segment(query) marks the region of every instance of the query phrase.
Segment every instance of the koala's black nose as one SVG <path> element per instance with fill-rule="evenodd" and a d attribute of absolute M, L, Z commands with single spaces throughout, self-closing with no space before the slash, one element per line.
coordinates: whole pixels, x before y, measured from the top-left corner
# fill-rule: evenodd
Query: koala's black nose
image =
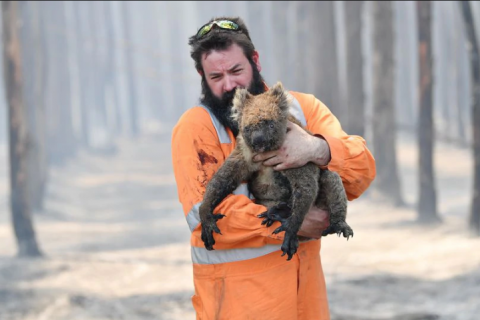
<path fill-rule="evenodd" d="M 258 146 L 262 146 L 265 142 L 265 139 L 262 133 L 254 133 L 252 136 L 252 140 L 254 145 Z"/>

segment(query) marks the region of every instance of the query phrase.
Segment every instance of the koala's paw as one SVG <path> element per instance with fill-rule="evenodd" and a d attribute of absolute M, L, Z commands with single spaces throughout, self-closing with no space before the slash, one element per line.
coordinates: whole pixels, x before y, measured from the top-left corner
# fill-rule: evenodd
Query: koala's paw
<path fill-rule="evenodd" d="M 284 240 L 282 244 L 281 249 L 283 253 L 282 255 L 283 257 L 286 253 L 288 257 L 286 261 L 290 260 L 297 251 L 299 245 L 299 241 L 297 236 L 298 228 L 293 226 L 291 217 L 282 221 L 282 225 L 273 231 L 273 234 L 276 234 L 280 232 L 285 231 Z"/>
<path fill-rule="evenodd" d="M 202 227 L 201 238 L 204 243 L 206 249 L 209 250 L 214 250 L 212 246 L 216 243 L 215 242 L 213 235 L 213 231 L 219 234 L 221 234 L 220 230 L 217 225 L 216 221 L 224 217 L 226 215 L 220 214 L 211 214 L 207 216 L 206 221 L 202 222 Z"/>
<path fill-rule="evenodd" d="M 326 236 L 330 234 L 336 234 L 339 236 L 343 234 L 344 237 L 348 240 L 350 236 L 353 237 L 353 231 L 349 225 L 345 222 L 343 221 L 335 224 L 331 224 L 328 228 L 323 231 L 322 236 Z"/>
<path fill-rule="evenodd" d="M 287 230 L 285 234 L 283 243 L 281 247 L 282 252 L 284 253 L 282 255 L 283 257 L 286 253 L 288 257 L 286 261 L 290 260 L 297 251 L 299 245 L 299 241 L 297 236 L 295 232 L 290 232 Z"/>
<path fill-rule="evenodd" d="M 264 218 L 261 224 L 266 226 L 269 227 L 276 221 L 280 221 L 283 223 L 291 214 L 291 209 L 289 205 L 285 202 L 282 202 L 276 205 L 277 206 L 272 207 L 265 212 L 257 216 L 260 218 Z"/>

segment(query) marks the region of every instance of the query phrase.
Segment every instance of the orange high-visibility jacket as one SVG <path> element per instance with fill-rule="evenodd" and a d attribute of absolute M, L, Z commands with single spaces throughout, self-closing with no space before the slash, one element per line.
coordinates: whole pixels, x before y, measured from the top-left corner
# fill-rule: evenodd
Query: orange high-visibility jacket
<path fill-rule="evenodd" d="M 328 301 L 320 256 L 320 239 L 302 242 L 293 258 L 288 262 L 280 249 L 283 238 L 283 232 L 277 235 L 271 233 L 281 224 L 277 222 L 267 228 L 256 215 L 266 211 L 266 207 L 255 204 L 245 184 L 240 185 L 237 189 L 216 207 L 214 213 L 223 213 L 226 217 L 216 222 L 223 235 L 214 233 L 215 243 L 213 252 L 206 250 L 201 239 L 201 229 L 198 211 L 208 182 L 235 147 L 235 138 L 230 130 L 226 128 L 203 106 L 196 106 L 185 112 L 172 131 L 172 162 L 178 190 L 178 196 L 191 231 L 191 243 L 195 293 L 192 300 L 198 319 L 243 320 L 249 319 L 284 320 L 302 320 L 329 319 Z M 312 95 L 291 91 L 295 102 L 290 110 L 312 133 L 320 135 L 328 142 L 331 152 L 331 159 L 328 169 L 339 173 L 343 181 L 349 201 L 359 197 L 369 186 L 376 174 L 374 159 L 362 137 L 346 134 L 336 118 L 324 104 Z"/>

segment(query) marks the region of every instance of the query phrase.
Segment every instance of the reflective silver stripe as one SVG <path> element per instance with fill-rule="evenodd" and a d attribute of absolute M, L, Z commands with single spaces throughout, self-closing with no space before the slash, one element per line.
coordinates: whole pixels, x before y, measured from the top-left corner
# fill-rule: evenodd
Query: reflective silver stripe
<path fill-rule="evenodd" d="M 303 126 L 306 126 L 307 124 L 306 119 L 304 115 L 303 111 L 297 99 L 290 94 L 290 95 L 293 99 L 292 103 L 289 110 L 292 115 L 298 119 Z"/>
<path fill-rule="evenodd" d="M 195 204 L 187 215 L 186 218 L 188 224 L 191 231 L 192 232 L 197 227 L 200 222 L 199 212 L 199 208 L 202 202 L 198 202 L 200 203 Z M 238 188 L 233 191 L 233 194 L 238 195 L 244 195 L 250 198 L 251 195 L 248 189 L 247 183 L 243 183 L 237 187 Z"/>
<path fill-rule="evenodd" d="M 277 245 L 266 245 L 262 247 L 254 248 L 242 248 L 238 249 L 218 250 L 209 251 L 204 248 L 198 247 L 192 247 L 191 251 L 192 259 L 193 263 L 200 264 L 215 264 L 239 261 L 251 259 L 259 257 L 277 251 L 281 249 L 281 244 Z"/>
<path fill-rule="evenodd" d="M 231 143 L 230 137 L 229 136 L 225 128 L 215 116 L 210 112 L 209 108 L 202 104 L 198 105 L 205 109 L 209 114 L 211 118 L 213 124 L 216 130 L 220 143 Z"/>
<path fill-rule="evenodd" d="M 199 212 L 199 208 L 202 202 L 198 202 L 200 203 L 195 204 L 187 215 L 186 218 L 188 224 L 191 231 L 192 233 L 197 226 L 200 222 Z"/>

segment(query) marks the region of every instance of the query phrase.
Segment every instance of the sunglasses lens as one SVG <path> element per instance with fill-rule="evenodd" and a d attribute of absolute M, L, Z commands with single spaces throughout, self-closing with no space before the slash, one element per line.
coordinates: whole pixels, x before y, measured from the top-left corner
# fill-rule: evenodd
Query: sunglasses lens
<path fill-rule="evenodd" d="M 231 21 L 225 20 L 221 20 L 219 21 L 215 21 L 202 27 L 198 32 L 197 34 L 197 38 L 201 38 L 211 30 L 214 24 L 223 29 L 236 30 L 240 29 L 239 28 L 238 24 L 235 23 Z"/>
<path fill-rule="evenodd" d="M 212 24 L 208 25 L 207 25 L 201 28 L 197 34 L 198 39 L 199 38 L 203 36 L 208 33 L 211 29 L 212 28 Z"/>
<path fill-rule="evenodd" d="M 231 21 L 222 20 L 217 22 L 217 25 L 222 28 L 225 29 L 237 30 L 238 29 L 238 25 L 235 23 Z"/>

